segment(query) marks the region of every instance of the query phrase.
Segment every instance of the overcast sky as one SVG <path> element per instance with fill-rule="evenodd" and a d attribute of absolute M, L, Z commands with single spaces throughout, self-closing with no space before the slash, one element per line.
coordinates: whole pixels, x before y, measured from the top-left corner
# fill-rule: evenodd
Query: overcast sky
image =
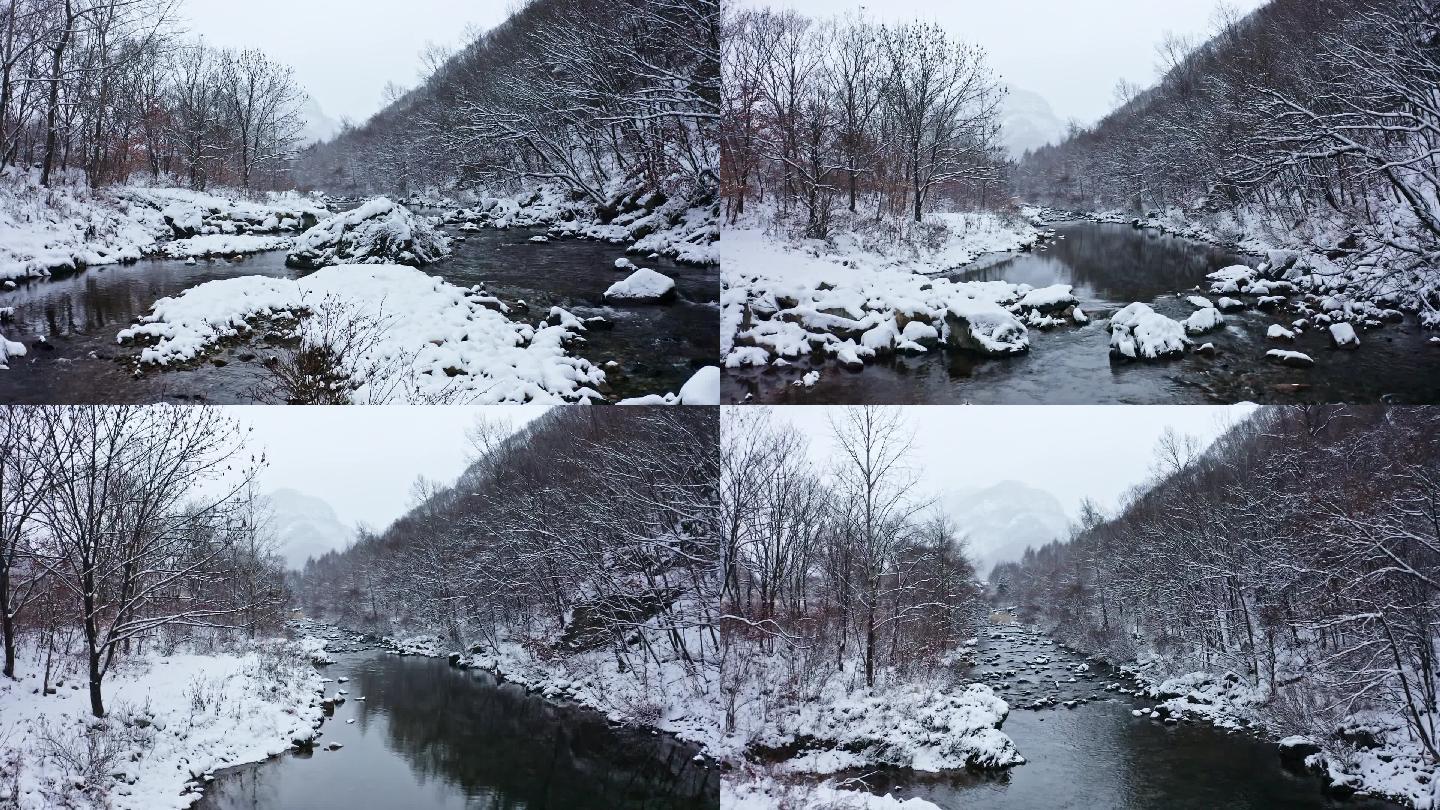
<path fill-rule="evenodd" d="M 1217 0 L 885 0 L 881 2 L 846 0 L 737 0 L 751 7 L 791 8 L 815 18 L 861 11 L 872 20 L 888 21 L 922 19 L 939 23 L 950 32 L 987 49 L 991 65 L 1008 84 L 1044 96 L 1061 120 L 1075 119 L 1089 125 L 1113 108 L 1114 88 L 1120 78 L 1147 86 L 1157 79 L 1155 47 L 1167 31 L 1209 37 Z M 1230 5 L 1245 13 L 1264 5 L 1268 0 L 1228 0 Z"/>
<path fill-rule="evenodd" d="M 464 471 L 471 449 L 464 434 L 480 413 L 507 418 L 516 429 L 545 411 L 544 407 L 510 406 L 350 406 L 316 407 L 235 406 L 229 409 L 241 422 L 254 426 L 251 445 L 266 450 L 268 464 L 259 477 L 262 493 L 288 487 L 328 502 L 347 526 L 360 522 L 381 530 L 409 508 L 411 483 L 420 475 L 450 484 Z"/>
<path fill-rule="evenodd" d="M 1209 442 L 1254 406 L 912 406 L 903 408 L 917 438 L 911 463 L 926 497 L 969 488 L 982 488 L 1011 479 L 1053 493 L 1073 519 L 1083 498 L 1090 497 L 1110 511 L 1126 490 L 1145 479 L 1150 471 L 1154 446 L 1167 426 Z M 808 437 L 817 459 L 831 458 L 834 448 L 829 418 L 838 408 L 815 406 L 784 406 L 774 408 L 776 418 L 792 423 Z"/>
<path fill-rule="evenodd" d="M 513 0 L 228 0 L 183 0 L 180 12 L 189 33 L 219 47 L 259 48 L 276 60 L 294 67 L 300 83 L 329 117 L 337 120 L 346 115 L 358 124 L 382 108 L 382 93 L 387 81 L 409 88 L 417 86 L 422 52 L 429 41 L 452 47 L 461 43 L 467 24 L 488 30 L 509 16 L 516 6 Z"/>

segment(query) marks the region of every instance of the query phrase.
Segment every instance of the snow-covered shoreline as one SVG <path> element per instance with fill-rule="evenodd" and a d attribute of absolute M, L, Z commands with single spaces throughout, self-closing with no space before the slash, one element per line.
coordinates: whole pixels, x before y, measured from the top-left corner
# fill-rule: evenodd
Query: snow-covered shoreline
<path fill-rule="evenodd" d="M 942 349 L 968 351 L 990 356 L 1008 356 L 1029 351 L 1029 328 L 1043 329 L 1088 321 L 1067 284 L 1040 288 L 1000 281 L 958 282 L 932 274 L 961 265 L 988 251 L 1025 249 L 1042 235 L 1030 225 L 1006 231 L 996 220 L 977 230 L 985 239 L 970 239 L 951 222 L 957 217 L 971 224 L 979 215 L 943 215 L 936 223 L 951 236 L 920 257 L 883 253 L 848 233 L 831 240 L 788 241 L 765 229 L 753 217 L 728 229 L 722 244 L 721 351 L 725 367 L 785 367 L 805 357 L 830 357 L 851 370 L 895 353 L 921 354 Z"/>
<path fill-rule="evenodd" d="M 27 662 L 17 681 L 0 678 L 0 772 L 0 805 L 33 810 L 93 801 L 120 810 L 156 810 L 188 807 L 203 796 L 205 783 L 220 768 L 262 761 L 313 739 L 324 718 L 321 702 L 322 679 L 295 644 L 272 639 L 233 654 L 143 654 L 132 659 L 105 679 L 109 716 L 99 720 L 91 716 L 84 674 L 69 666 L 51 676 L 52 694 L 41 694 L 40 677 L 45 668 L 42 656 Z M 82 761 L 91 773 L 76 772 Z"/>
<path fill-rule="evenodd" d="M 1307 770 L 1325 782 L 1327 791 L 1336 796 L 1369 795 L 1421 810 L 1435 808 L 1435 786 L 1440 783 L 1440 770 L 1429 764 L 1419 743 L 1405 738 L 1403 718 L 1396 712 L 1357 711 L 1330 734 L 1290 727 L 1272 711 L 1272 696 L 1233 672 L 1171 672 L 1164 659 L 1153 654 L 1122 663 L 1108 662 L 1103 655 L 1090 655 L 1091 659 L 1109 664 L 1119 673 L 1136 681 L 1135 697 L 1154 702 L 1132 712 L 1173 723 L 1183 720 L 1203 722 L 1231 732 L 1253 734 L 1276 743 L 1277 754 L 1287 766 Z"/>
<path fill-rule="evenodd" d="M 617 668 L 614 656 L 602 649 L 546 658 L 537 657 L 524 642 L 502 637 L 496 645 L 473 645 L 469 651 L 454 651 L 440 637 L 426 633 L 379 637 L 375 645 L 391 654 L 447 659 L 455 668 L 480 670 L 553 701 L 569 702 L 605 715 L 609 722 L 653 730 L 698 745 L 713 756 L 719 737 L 719 710 L 711 696 L 718 693 L 712 680 L 697 684 L 680 661 L 668 662 L 647 686 Z M 319 622 L 306 622 L 301 628 L 312 638 L 355 632 Z M 327 655 L 323 646 L 317 653 Z"/>
<path fill-rule="evenodd" d="M 270 193 L 254 201 L 233 190 L 201 192 L 186 189 L 124 185 L 91 190 L 78 181 L 48 189 L 39 186 L 35 173 L 10 169 L 0 176 L 0 281 L 34 278 L 96 266 L 132 262 L 151 256 L 182 258 L 244 254 L 288 247 L 287 234 L 298 234 L 331 215 L 318 201 L 295 193 Z"/>
<path fill-rule="evenodd" d="M 643 185 L 616 181 L 608 189 L 604 206 L 577 196 L 558 186 L 549 184 L 512 196 L 493 196 L 467 191 L 437 199 L 429 197 L 410 198 L 413 203 L 448 209 L 442 220 L 462 233 L 487 228 L 546 228 L 548 238 L 583 238 L 624 246 L 627 253 L 668 258 L 680 264 L 703 266 L 719 264 L 719 208 L 712 191 L 702 190 L 670 196 Z"/>
<path fill-rule="evenodd" d="M 1229 291 L 1258 296 L 1260 305 L 1293 311 L 1297 323 L 1309 320 L 1313 326 L 1326 326 L 1335 321 L 1346 321 L 1370 330 L 1410 315 L 1425 329 L 1440 329 L 1440 267 L 1397 272 L 1388 266 L 1396 258 L 1382 246 L 1366 245 L 1357 236 L 1325 232 L 1309 233 L 1268 224 L 1260 215 L 1245 211 L 1199 216 L 1174 206 L 1139 217 L 1119 211 L 1059 212 L 1028 205 L 1024 210 L 1033 222 L 1045 224 L 1076 220 L 1107 224 L 1120 224 L 1182 238 L 1257 257 L 1259 264 L 1249 282 L 1283 283 L 1290 288 L 1282 292 L 1293 300 L 1275 300 L 1263 286 L 1252 293 L 1244 285 Z M 1336 245 L 1323 251 L 1316 244 Z"/>
<path fill-rule="evenodd" d="M 339 339 L 332 332 L 355 324 L 374 333 L 349 343 L 356 351 L 340 360 L 355 389 L 351 397 L 358 402 L 424 401 L 461 398 L 481 402 L 574 401 L 603 398 L 593 387 L 604 383 L 604 371 L 566 349 L 584 329 L 583 322 L 561 310 L 536 326 L 507 318 L 508 307 L 480 287 L 462 288 L 404 265 L 333 265 L 299 279 L 250 276 L 208 282 L 156 302 L 151 315 L 117 334 L 118 343 L 142 340 L 151 343 L 139 353 L 140 365 L 163 366 L 191 361 L 215 349 L 221 342 L 250 335 L 258 324 L 289 325 L 292 336 L 305 344 Z"/>

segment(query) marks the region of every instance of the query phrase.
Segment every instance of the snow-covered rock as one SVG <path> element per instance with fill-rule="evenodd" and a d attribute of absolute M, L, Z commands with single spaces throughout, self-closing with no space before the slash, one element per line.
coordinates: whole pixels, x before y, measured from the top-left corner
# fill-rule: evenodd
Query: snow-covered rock
<path fill-rule="evenodd" d="M 1344 349 L 1351 349 L 1358 348 L 1360 341 L 1352 325 L 1347 322 L 1340 322 L 1329 325 L 1329 332 L 1332 345 L 1337 348 Z"/>
<path fill-rule="evenodd" d="M 1294 341 L 1296 337 L 1295 333 L 1291 330 L 1279 324 L 1271 324 L 1267 330 L 1267 338 L 1274 340 Z"/>
<path fill-rule="evenodd" d="M 1208 274 L 1207 279 L 1211 280 L 1210 291 L 1216 294 L 1236 294 L 1245 292 L 1256 277 L 1255 270 L 1245 265 L 1232 265 Z"/>
<path fill-rule="evenodd" d="M 1182 355 L 1190 344 L 1182 324 L 1156 312 L 1147 304 L 1135 302 L 1118 311 L 1110 320 L 1110 351 L 1112 357 L 1131 360 L 1152 360 L 1163 359 Z"/>
<path fill-rule="evenodd" d="M 604 291 L 604 298 L 608 301 L 631 303 L 665 303 L 673 301 L 677 296 L 675 281 L 663 274 L 647 268 L 640 268 L 622 280 L 613 284 Z"/>
<path fill-rule="evenodd" d="M 1223 315 L 1214 307 L 1207 307 L 1196 310 L 1182 323 L 1186 333 L 1192 335 L 1202 334 L 1223 327 L 1225 320 Z"/>
<path fill-rule="evenodd" d="M 681 388 L 679 392 L 622 399 L 618 404 L 625 405 L 719 405 L 720 370 L 718 366 L 707 366 L 694 373 Z"/>
<path fill-rule="evenodd" d="M 8 369 L 9 358 L 23 356 L 27 353 L 27 347 L 21 342 L 9 340 L 2 334 L 0 334 L 0 370 Z"/>
<path fill-rule="evenodd" d="M 450 253 L 449 240 L 433 228 L 428 221 L 386 198 L 380 197 L 319 224 L 297 237 L 286 260 L 287 265 L 304 268 L 316 268 L 341 264 L 394 264 L 421 266 L 437 261 Z"/>
<path fill-rule="evenodd" d="M 1266 354 L 1267 359 L 1278 364 L 1301 368 L 1313 366 L 1314 362 L 1310 355 L 1297 351 L 1278 349 L 1269 349 Z"/>

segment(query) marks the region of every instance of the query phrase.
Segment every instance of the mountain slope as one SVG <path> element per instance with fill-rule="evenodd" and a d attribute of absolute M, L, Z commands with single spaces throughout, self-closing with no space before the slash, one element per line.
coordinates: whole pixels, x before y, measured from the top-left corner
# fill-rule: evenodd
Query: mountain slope
<path fill-rule="evenodd" d="M 265 497 L 270 511 L 270 525 L 278 541 L 278 549 L 287 566 L 294 569 L 301 569 L 308 558 L 317 558 L 328 551 L 344 549 L 354 537 L 354 530 L 341 522 L 331 506 L 324 500 L 288 488 L 274 491 Z"/>
<path fill-rule="evenodd" d="M 1071 521 L 1058 500 L 1048 492 L 1016 481 L 1003 481 L 990 487 L 957 491 L 941 498 L 940 506 L 956 521 L 958 530 L 969 539 L 969 551 L 979 574 L 984 578 L 997 563 L 1019 560 L 1027 547 L 1039 547 L 1067 535 Z"/>
<path fill-rule="evenodd" d="M 1029 152 L 1044 146 L 1061 143 L 1067 135 L 1067 126 L 1055 113 L 1048 102 L 1038 94 L 1011 86 L 1000 111 L 1001 139 L 1011 158 L 1019 159 Z"/>

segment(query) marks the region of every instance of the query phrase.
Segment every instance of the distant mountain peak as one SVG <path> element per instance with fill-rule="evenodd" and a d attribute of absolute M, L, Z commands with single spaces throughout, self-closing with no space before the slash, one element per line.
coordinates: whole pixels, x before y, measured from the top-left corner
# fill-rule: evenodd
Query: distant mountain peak
<path fill-rule="evenodd" d="M 1042 146 L 1061 143 L 1065 138 L 1068 127 L 1055 113 L 1046 99 L 1036 93 L 1011 86 L 1000 111 L 1001 140 L 1012 158 L 1017 158 Z"/>
<path fill-rule="evenodd" d="M 265 497 L 270 511 L 269 524 L 278 542 L 278 551 L 290 569 L 302 569 L 307 560 L 333 550 L 339 550 L 348 546 L 353 538 L 354 530 L 342 523 L 329 503 L 324 500 L 290 488 L 281 488 L 270 493 Z"/>
<path fill-rule="evenodd" d="M 980 575 L 985 577 L 995 564 L 1021 559 L 1027 547 L 1038 547 L 1067 536 L 1071 521 L 1059 500 L 1049 492 L 1018 481 L 1006 480 L 988 486 L 955 491 L 941 499 L 940 505 L 955 522 L 957 530 L 968 538 L 970 554 Z"/>

